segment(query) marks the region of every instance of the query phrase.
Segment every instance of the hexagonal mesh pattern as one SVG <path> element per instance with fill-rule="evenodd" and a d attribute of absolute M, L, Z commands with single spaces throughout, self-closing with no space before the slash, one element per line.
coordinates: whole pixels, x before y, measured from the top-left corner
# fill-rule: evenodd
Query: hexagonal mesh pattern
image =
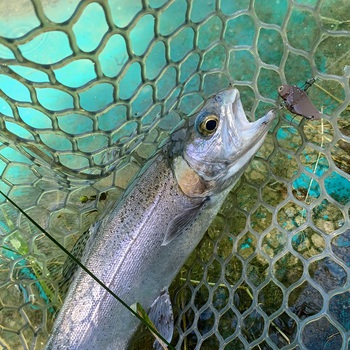
<path fill-rule="evenodd" d="M 139 168 L 164 142 L 171 131 L 209 95 L 233 83 L 240 91 L 244 107 L 251 119 L 257 118 L 276 104 L 278 85 L 286 82 L 301 86 L 309 77 L 316 77 L 316 83 L 307 91 L 313 103 L 328 116 L 319 121 L 308 122 L 283 110 L 263 146 L 227 200 L 199 246 L 183 268 L 171 289 L 176 317 L 176 333 L 172 344 L 180 349 L 348 349 L 350 327 L 349 304 L 349 285 L 350 109 L 349 69 L 350 35 L 350 6 L 346 0 L 271 0 L 268 5 L 264 0 L 167 1 L 77 0 L 0 0 L 0 169 L 2 177 L 0 189 L 7 192 L 29 215 L 70 249 L 79 236 L 126 188 Z M 65 256 L 13 207 L 4 201 L 0 207 L 0 301 L 0 347 L 4 349 L 42 349 L 65 294 L 59 293 L 58 282 Z"/>

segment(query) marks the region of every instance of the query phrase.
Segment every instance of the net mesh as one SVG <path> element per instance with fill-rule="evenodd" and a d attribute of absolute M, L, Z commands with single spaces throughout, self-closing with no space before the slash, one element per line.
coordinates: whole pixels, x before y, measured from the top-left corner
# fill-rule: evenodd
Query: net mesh
<path fill-rule="evenodd" d="M 23 0 L 12 1 L 0 0 L 0 187 L 34 219 L 70 250 L 81 234 L 126 188 L 139 168 L 166 140 L 170 132 L 209 95 L 233 83 L 240 90 L 242 102 L 250 119 L 254 120 L 276 104 L 278 86 L 285 82 L 301 86 L 307 78 L 316 77 L 316 83 L 307 91 L 313 103 L 327 115 L 322 120 L 309 122 L 282 110 L 264 145 L 230 195 L 199 246 L 182 269 L 171 289 L 176 317 L 176 333 L 172 343 L 179 349 L 348 349 L 350 321 L 349 265 L 350 129 L 350 67 L 350 3 L 345 0 L 272 0 L 268 4 L 262 0 L 163 1 Z M 37 228 L 5 201 L 0 206 L 0 326 L 0 347 L 4 349 L 42 349 L 64 297 L 58 290 L 58 279 L 66 256 L 49 242 Z M 135 344 L 134 348 L 149 348 Z"/>

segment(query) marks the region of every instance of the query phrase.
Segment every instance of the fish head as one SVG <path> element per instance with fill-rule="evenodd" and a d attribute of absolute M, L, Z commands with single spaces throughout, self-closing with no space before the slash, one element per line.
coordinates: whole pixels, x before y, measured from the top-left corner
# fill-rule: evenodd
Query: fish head
<path fill-rule="evenodd" d="M 189 130 L 184 141 L 182 156 L 188 167 L 187 175 L 192 173 L 191 177 L 197 177 L 198 184 L 195 195 L 208 196 L 220 192 L 229 186 L 239 177 L 250 160 L 261 146 L 268 131 L 270 124 L 277 114 L 273 111 L 268 112 L 265 116 L 254 122 L 249 122 L 244 111 L 240 98 L 239 91 L 234 87 L 217 93 L 207 100 L 203 107 L 192 116 L 194 120 L 193 125 Z M 178 177 L 179 182 L 185 182 L 181 177 L 185 172 L 184 170 Z"/>

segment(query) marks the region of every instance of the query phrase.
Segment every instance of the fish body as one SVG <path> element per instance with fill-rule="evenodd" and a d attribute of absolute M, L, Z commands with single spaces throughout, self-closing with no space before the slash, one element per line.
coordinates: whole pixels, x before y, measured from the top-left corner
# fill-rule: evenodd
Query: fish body
<path fill-rule="evenodd" d="M 242 173 L 252 156 L 258 151 L 264 140 L 271 122 L 276 117 L 273 111 L 252 124 L 247 121 L 237 90 L 232 88 L 220 92 L 209 99 L 206 103 L 192 118 L 195 122 L 188 129 L 185 138 L 174 138 L 168 147 L 149 161 L 123 196 L 114 207 L 94 228 L 81 261 L 87 268 L 129 305 L 139 302 L 146 311 L 171 283 L 188 257 L 202 238 L 206 230 L 217 213 L 226 196 Z M 106 349 L 125 350 L 139 324 L 139 320 L 82 270 L 78 269 L 70 287 L 64 304 L 56 320 L 46 350 L 79 350 Z"/>
<path fill-rule="evenodd" d="M 283 85 L 278 88 L 278 92 L 280 96 L 281 96 L 285 103 L 286 108 L 291 112 L 295 114 L 299 115 L 307 119 L 315 120 L 316 119 L 321 119 L 322 113 L 317 110 L 304 90 L 294 85 Z"/>

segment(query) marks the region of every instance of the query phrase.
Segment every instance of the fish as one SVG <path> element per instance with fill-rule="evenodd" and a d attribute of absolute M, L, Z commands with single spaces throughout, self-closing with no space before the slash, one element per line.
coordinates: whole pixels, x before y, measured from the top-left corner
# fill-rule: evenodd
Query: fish
<path fill-rule="evenodd" d="M 165 146 L 148 161 L 122 196 L 114 205 L 92 228 L 80 261 L 85 266 L 128 305 L 138 303 L 147 311 L 163 295 L 191 253 L 198 244 L 220 208 L 225 198 L 244 171 L 250 160 L 261 147 L 277 112 L 272 110 L 256 121 L 249 122 L 244 111 L 238 89 L 231 87 L 211 96 L 188 120 L 187 126 L 173 133 Z M 140 322 L 129 310 L 114 298 L 78 266 L 69 288 L 63 305 L 54 323 L 52 331 L 45 349 L 49 350 L 126 349 Z"/>
<path fill-rule="evenodd" d="M 316 120 L 322 118 L 322 113 L 317 110 L 304 90 L 294 85 L 286 85 L 279 86 L 278 93 L 284 101 L 286 108 L 291 112 L 298 115 L 310 120 Z M 308 83 L 307 88 L 311 85 Z"/>

